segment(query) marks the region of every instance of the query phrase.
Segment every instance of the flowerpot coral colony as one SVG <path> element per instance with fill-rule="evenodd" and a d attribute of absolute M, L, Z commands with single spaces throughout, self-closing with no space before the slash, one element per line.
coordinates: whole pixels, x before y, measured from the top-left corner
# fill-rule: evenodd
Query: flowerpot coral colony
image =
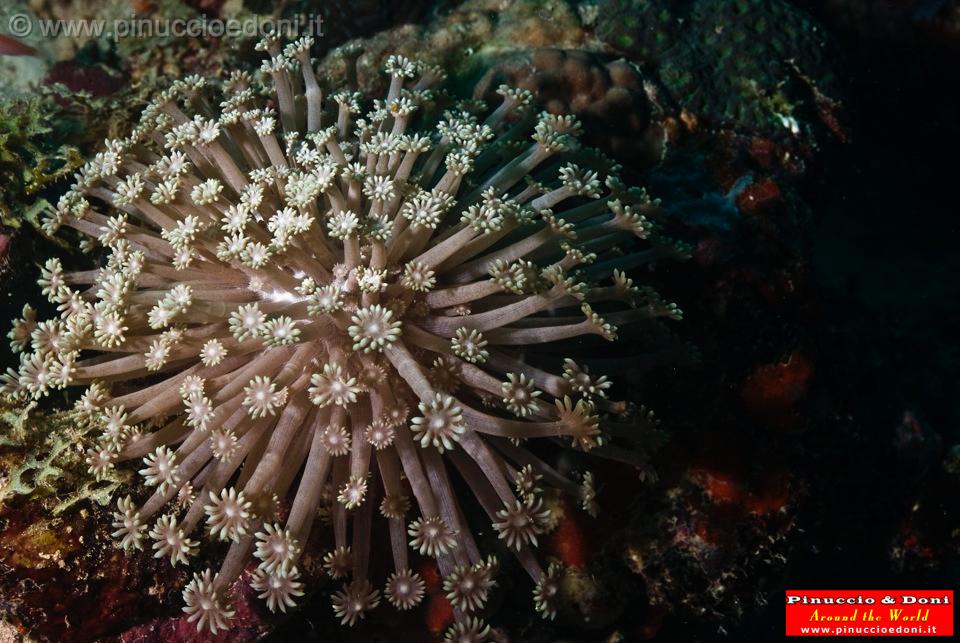
<path fill-rule="evenodd" d="M 287 609 L 303 591 L 296 566 L 318 511 L 331 522 L 335 546 L 324 558 L 326 572 L 346 582 L 331 600 L 341 622 L 352 626 L 383 599 L 402 610 L 420 603 L 425 583 L 411 568 L 408 549 L 435 558 L 456 617 L 447 638 L 467 641 L 484 639 L 489 629 L 476 617 L 496 580 L 497 560 L 480 552 L 450 478 L 454 471 L 490 517 L 494 529 L 533 579 L 535 608 L 546 617 L 554 616 L 560 569 L 539 563 L 532 549 L 557 520 L 544 498 L 548 488 L 572 494 L 590 511 L 594 502 L 591 475 L 568 479 L 525 447 L 539 438 L 605 453 L 614 428 L 601 429 L 601 419 L 625 413 L 626 405 L 606 399 L 611 382 L 569 358 L 540 366 L 524 361 L 525 347 L 595 334 L 616 341 L 617 325 L 680 313 L 623 272 L 685 251 L 657 231 L 655 201 L 616 179 L 616 165 L 577 144 L 579 124 L 574 117 L 535 113 L 529 93 L 500 87 L 501 104 L 491 109 L 470 101 L 433 119 L 442 72 L 395 55 L 386 62 L 390 90 L 362 116 L 359 92 L 323 93 L 314 75 L 307 38 L 285 46 L 269 37 L 258 45 L 270 55 L 261 69 L 266 89 L 245 72 L 234 72 L 222 85 L 195 76 L 176 82 L 149 105 L 129 138 L 107 141 L 44 223 L 50 235 L 65 225 L 85 235 L 84 250 L 105 256 L 100 268 L 70 273 L 56 257 L 46 261 L 38 284 L 61 315 L 39 323 L 29 306 L 10 332 L 13 349 L 22 352 L 19 372 L 8 371 L 3 382 L 7 395 L 36 398 L 69 385 L 88 385 L 76 408 L 100 433 L 87 455 L 91 471 L 100 476 L 119 462 L 138 460 L 143 483 L 154 492 L 139 507 L 130 496 L 118 500 L 113 535 L 123 549 L 150 548 L 176 566 L 197 554 L 196 528 L 205 521 L 211 538 L 232 543 L 219 570 L 198 572 L 183 590 L 184 610 L 200 629 L 222 630 L 233 616 L 226 592 L 254 556 L 259 563 L 249 582 L 271 609 Z M 385 520 L 394 571 L 375 588 L 369 574 L 371 532 L 381 524 Z M 292 489 L 288 518 L 279 520 L 278 503 Z"/>

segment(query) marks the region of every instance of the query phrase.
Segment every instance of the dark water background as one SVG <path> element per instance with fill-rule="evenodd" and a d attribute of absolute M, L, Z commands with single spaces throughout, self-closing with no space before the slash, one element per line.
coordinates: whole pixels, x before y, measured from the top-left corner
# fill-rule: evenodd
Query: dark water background
<path fill-rule="evenodd" d="M 960 316 L 960 210 L 957 190 L 960 185 L 960 42 L 925 35 L 923 25 L 906 19 L 883 32 L 862 24 L 843 24 L 824 1 L 799 2 L 827 25 L 844 50 L 851 91 L 853 141 L 830 150 L 803 191 L 815 217 L 812 266 L 818 296 L 824 304 L 826 327 L 821 335 L 821 354 L 833 356 L 819 371 L 837 401 L 837 412 L 849 414 L 841 431 L 824 442 L 809 464 L 824 483 L 817 531 L 807 534 L 788 564 L 787 585 L 792 588 L 896 587 L 955 587 L 958 576 L 956 478 L 946 479 L 940 464 L 960 440 L 960 399 L 958 335 Z M 890 550 L 912 515 L 924 528 L 923 536 L 939 551 L 926 566 L 908 565 L 898 570 Z M 784 607 L 773 598 L 767 608 L 749 615 L 728 640 L 780 640 Z M 906 448 L 893 430 L 906 410 L 915 414 L 924 431 L 923 439 Z"/>

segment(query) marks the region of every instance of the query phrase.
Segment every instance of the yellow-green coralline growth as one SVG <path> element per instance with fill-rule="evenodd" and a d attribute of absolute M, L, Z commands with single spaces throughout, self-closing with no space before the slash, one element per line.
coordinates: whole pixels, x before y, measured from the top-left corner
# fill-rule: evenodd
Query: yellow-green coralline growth
<path fill-rule="evenodd" d="M 37 193 L 58 179 L 69 175 L 82 164 L 83 159 L 75 147 L 61 142 L 70 138 L 78 127 L 57 103 L 53 92 L 43 92 L 40 96 L 24 97 L 0 96 L 0 219 L 4 225 L 18 229 L 24 220 L 37 222 L 40 208 L 35 202 Z"/>

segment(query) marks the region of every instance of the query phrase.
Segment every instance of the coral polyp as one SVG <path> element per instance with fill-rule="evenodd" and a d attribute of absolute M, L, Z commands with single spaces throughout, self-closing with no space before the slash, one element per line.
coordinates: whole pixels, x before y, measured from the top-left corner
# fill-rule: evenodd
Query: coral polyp
<path fill-rule="evenodd" d="M 479 504 L 499 538 L 531 576 L 536 609 L 549 618 L 556 610 L 559 569 L 544 570 L 533 549 L 557 521 L 548 489 L 570 494 L 593 511 L 592 476 L 565 477 L 535 453 L 538 441 L 607 454 L 626 404 L 608 399 L 611 382 L 571 358 L 584 335 L 615 341 L 621 325 L 680 314 L 651 290 L 634 285 L 626 271 L 685 251 L 656 226 L 657 202 L 617 179 L 617 165 L 578 144 L 579 125 L 572 117 L 535 112 L 530 93 L 502 87 L 499 106 L 463 103 L 441 112 L 440 71 L 395 55 L 388 60 L 389 94 L 362 112 L 363 96 L 349 89 L 325 94 L 315 76 L 308 38 L 288 45 L 269 38 L 259 45 L 270 56 L 257 76 L 238 71 L 222 82 L 193 77 L 178 81 L 150 103 L 130 137 L 106 142 L 45 222 L 47 233 L 71 227 L 100 264 L 88 270 L 66 270 L 56 257 L 45 262 L 39 284 L 60 315 L 40 323 L 29 307 L 10 333 L 13 350 L 22 352 L 19 372 L 7 372 L 3 389 L 12 396 L 39 398 L 56 389 L 86 384 L 76 411 L 100 433 L 87 458 L 96 476 L 129 462 L 142 478 L 143 500 L 118 499 L 112 535 L 124 550 L 145 549 L 177 566 L 198 555 L 202 536 L 230 544 L 221 567 L 197 573 L 183 591 L 187 617 L 212 633 L 227 627 L 233 612 L 227 591 L 255 558 L 250 584 L 271 610 L 287 610 L 305 592 L 297 569 L 318 514 L 332 523 L 333 549 L 323 560 L 330 576 L 346 580 L 331 602 L 342 623 L 352 625 L 383 601 L 404 610 L 421 603 L 425 586 L 409 553 L 435 558 L 458 621 L 448 635 L 462 641 L 484 638 L 488 627 L 476 618 L 496 583 L 498 560 L 481 552 L 468 522 L 467 505 Z M 374 539 L 390 543 L 393 571 L 374 580 L 370 552 Z M 552 343 L 553 364 L 527 360 L 530 347 Z"/>

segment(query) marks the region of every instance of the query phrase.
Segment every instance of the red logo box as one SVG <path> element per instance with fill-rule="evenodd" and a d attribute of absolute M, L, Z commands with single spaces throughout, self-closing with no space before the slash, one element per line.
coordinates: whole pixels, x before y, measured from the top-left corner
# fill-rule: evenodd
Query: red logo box
<path fill-rule="evenodd" d="M 871 637 L 894 636 L 954 636 L 954 592 L 950 590 L 786 590 L 786 636 L 864 636 Z"/>

